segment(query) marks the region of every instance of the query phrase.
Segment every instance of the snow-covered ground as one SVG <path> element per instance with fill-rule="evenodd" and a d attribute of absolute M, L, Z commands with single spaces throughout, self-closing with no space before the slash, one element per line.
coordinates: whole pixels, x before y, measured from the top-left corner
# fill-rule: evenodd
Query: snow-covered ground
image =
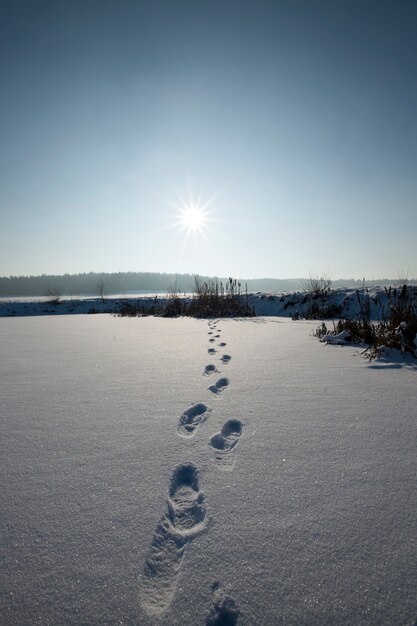
<path fill-rule="evenodd" d="M 9 625 L 118 624 L 180 626 L 269 626 L 277 624 L 412 625 L 417 619 L 416 364 L 409 360 L 371 362 L 356 354 L 354 347 L 327 346 L 311 336 L 318 323 L 271 318 L 215 320 L 73 316 L 10 317 L 0 322 L 1 508 L 1 623 Z"/>
<path fill-rule="evenodd" d="M 352 317 L 360 316 L 365 308 L 369 309 L 370 318 L 376 320 L 388 315 L 391 306 L 401 302 L 401 287 L 375 287 L 364 290 L 350 289 L 336 289 L 320 298 L 302 291 L 291 293 L 284 292 L 276 293 L 254 293 L 248 295 L 248 304 L 253 307 L 257 315 L 289 317 L 296 315 L 311 317 L 317 314 L 319 318 Z M 142 295 L 137 297 L 129 296 L 111 296 L 103 298 L 93 297 L 64 297 L 56 305 L 47 298 L 0 298 L 0 317 L 46 315 L 60 315 L 111 312 L 118 313 L 123 306 L 128 305 L 135 307 L 139 306 L 146 310 L 156 306 L 162 307 L 168 302 L 168 297 L 160 294 L 152 295 Z M 417 307 L 417 286 L 410 285 L 407 289 L 407 296 L 409 303 Z M 184 299 L 189 301 L 192 296 L 188 294 Z M 246 302 L 245 296 L 242 302 Z"/>

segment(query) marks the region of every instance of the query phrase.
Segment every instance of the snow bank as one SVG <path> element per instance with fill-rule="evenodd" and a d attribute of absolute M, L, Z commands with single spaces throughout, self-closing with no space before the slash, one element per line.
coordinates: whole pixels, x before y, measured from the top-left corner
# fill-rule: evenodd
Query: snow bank
<path fill-rule="evenodd" d="M 396 305 L 401 297 L 401 288 L 375 287 L 364 290 L 348 289 L 336 289 L 321 297 L 303 292 L 270 294 L 260 293 L 248 294 L 248 305 L 255 308 L 256 316 L 273 316 L 301 318 L 306 317 L 332 318 L 347 317 L 351 318 L 360 317 L 365 309 L 369 312 L 370 319 L 377 320 L 388 316 L 391 305 Z M 36 299 L 0 299 L 0 317 L 20 316 L 61 315 L 93 313 L 117 313 L 124 307 L 141 307 L 146 311 L 155 306 L 164 306 L 170 300 L 166 297 L 157 296 L 153 297 L 143 296 L 139 297 L 76 298 L 64 299 L 55 304 L 43 298 Z M 417 286 L 408 286 L 408 295 L 411 301 L 417 308 Z M 243 303 L 247 301 L 243 295 Z M 184 299 L 189 301 L 190 297 Z"/>

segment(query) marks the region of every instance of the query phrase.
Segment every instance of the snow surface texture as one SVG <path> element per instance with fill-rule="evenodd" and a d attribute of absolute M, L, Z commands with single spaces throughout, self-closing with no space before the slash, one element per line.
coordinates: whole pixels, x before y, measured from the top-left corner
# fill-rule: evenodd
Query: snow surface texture
<path fill-rule="evenodd" d="M 1 622 L 5 624 L 113 624 L 181 626 L 270 626 L 276 624 L 412 625 L 417 619 L 416 516 L 416 364 L 410 360 L 367 362 L 350 346 L 329 346 L 311 338 L 317 323 L 261 318 L 215 322 L 191 319 L 125 318 L 98 315 L 2 319 L 0 326 L 1 502 Z M 221 393 L 213 393 L 208 386 L 226 377 L 229 383 Z M 226 364 L 220 343 L 227 344 L 229 360 Z M 184 426 L 202 415 L 191 432 Z M 207 376 L 205 368 L 212 363 L 218 371 Z M 213 328 L 218 337 L 210 354 Z"/>

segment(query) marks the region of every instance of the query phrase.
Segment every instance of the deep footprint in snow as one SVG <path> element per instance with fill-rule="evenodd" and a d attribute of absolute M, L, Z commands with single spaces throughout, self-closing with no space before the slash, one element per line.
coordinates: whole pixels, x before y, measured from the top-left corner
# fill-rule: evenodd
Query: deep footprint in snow
<path fill-rule="evenodd" d="M 215 460 L 221 469 L 232 470 L 235 464 L 235 448 L 242 433 L 243 426 L 240 420 L 236 419 L 231 419 L 226 421 L 220 433 L 215 434 L 211 439 L 209 445 L 215 450 Z"/>
<path fill-rule="evenodd" d="M 221 357 L 221 361 L 225 364 L 229 363 L 232 357 L 229 355 L 225 354 Z"/>
<path fill-rule="evenodd" d="M 220 378 L 217 382 L 209 387 L 209 389 L 212 393 L 217 394 L 221 393 L 229 384 L 229 379 L 227 378 Z"/>
<path fill-rule="evenodd" d="M 213 348 L 209 348 L 208 350 L 208 354 L 212 355 L 216 353 L 217 351 Z"/>
<path fill-rule="evenodd" d="M 203 403 L 199 403 L 192 406 L 183 413 L 180 418 L 178 426 L 178 434 L 182 436 L 187 438 L 192 437 L 197 427 L 207 418 L 209 410 L 207 406 Z"/>
<path fill-rule="evenodd" d="M 230 596 L 224 593 L 219 582 L 217 582 L 212 585 L 212 600 L 213 604 L 208 617 L 206 620 L 206 626 L 236 626 L 240 612 L 236 606 L 235 600 Z"/>
<path fill-rule="evenodd" d="M 208 376 L 213 374 L 214 373 L 219 372 L 214 364 L 209 364 L 205 366 L 204 370 L 203 375 Z"/>
<path fill-rule="evenodd" d="M 222 342 L 218 344 L 220 348 L 221 347 L 225 347 L 227 344 L 224 342 Z"/>
<path fill-rule="evenodd" d="M 180 465 L 176 468 L 171 479 L 168 503 L 168 516 L 173 528 L 183 536 L 189 538 L 194 537 L 196 533 L 200 532 L 205 522 L 204 495 L 198 490 L 198 470 L 192 463 Z"/>
<path fill-rule="evenodd" d="M 216 340 L 214 338 L 210 338 L 209 341 L 211 343 L 212 343 Z"/>
<path fill-rule="evenodd" d="M 150 616 L 159 617 L 169 606 L 175 594 L 176 586 L 186 545 L 204 529 L 206 512 L 204 504 L 204 496 L 198 487 L 198 471 L 194 465 L 190 464 L 179 465 L 174 471 L 171 481 L 167 503 L 167 510 L 163 515 L 155 530 L 150 549 L 145 565 L 140 592 L 142 606 Z"/>

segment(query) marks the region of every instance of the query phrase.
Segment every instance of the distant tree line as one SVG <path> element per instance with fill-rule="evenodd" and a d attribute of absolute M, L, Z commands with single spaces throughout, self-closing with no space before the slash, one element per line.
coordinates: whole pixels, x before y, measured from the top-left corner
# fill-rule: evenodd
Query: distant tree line
<path fill-rule="evenodd" d="M 52 293 L 58 293 L 63 296 L 68 295 L 96 295 L 100 296 L 114 294 L 124 294 L 141 291 L 152 292 L 165 292 L 169 285 L 174 285 L 179 292 L 192 291 L 194 284 L 194 276 L 158 273 L 127 272 L 109 273 L 100 273 L 90 272 L 75 274 L 28 276 L 20 276 L 0 277 L 0 296 L 25 296 L 48 295 Z"/>
<path fill-rule="evenodd" d="M 196 274 L 185 274 L 134 272 L 102 273 L 90 272 L 77 274 L 26 276 L 18 276 L 0 277 L 0 297 L 23 296 L 44 296 L 53 293 L 61 296 L 70 295 L 89 295 L 102 297 L 105 295 L 144 292 L 154 293 L 161 292 L 194 292 Z M 278 279 L 267 278 L 257 279 L 243 279 L 238 279 L 250 292 L 263 291 L 303 291 L 306 279 L 300 278 Z M 332 288 L 355 287 L 360 287 L 364 284 L 362 280 L 348 279 L 332 280 Z M 365 281 L 365 286 L 392 284 L 398 282 L 398 279 L 380 279 L 382 280 Z M 226 282 L 228 278 L 211 276 L 198 276 L 203 283 L 215 280 Z M 409 279 L 409 283 L 415 282 Z"/>

